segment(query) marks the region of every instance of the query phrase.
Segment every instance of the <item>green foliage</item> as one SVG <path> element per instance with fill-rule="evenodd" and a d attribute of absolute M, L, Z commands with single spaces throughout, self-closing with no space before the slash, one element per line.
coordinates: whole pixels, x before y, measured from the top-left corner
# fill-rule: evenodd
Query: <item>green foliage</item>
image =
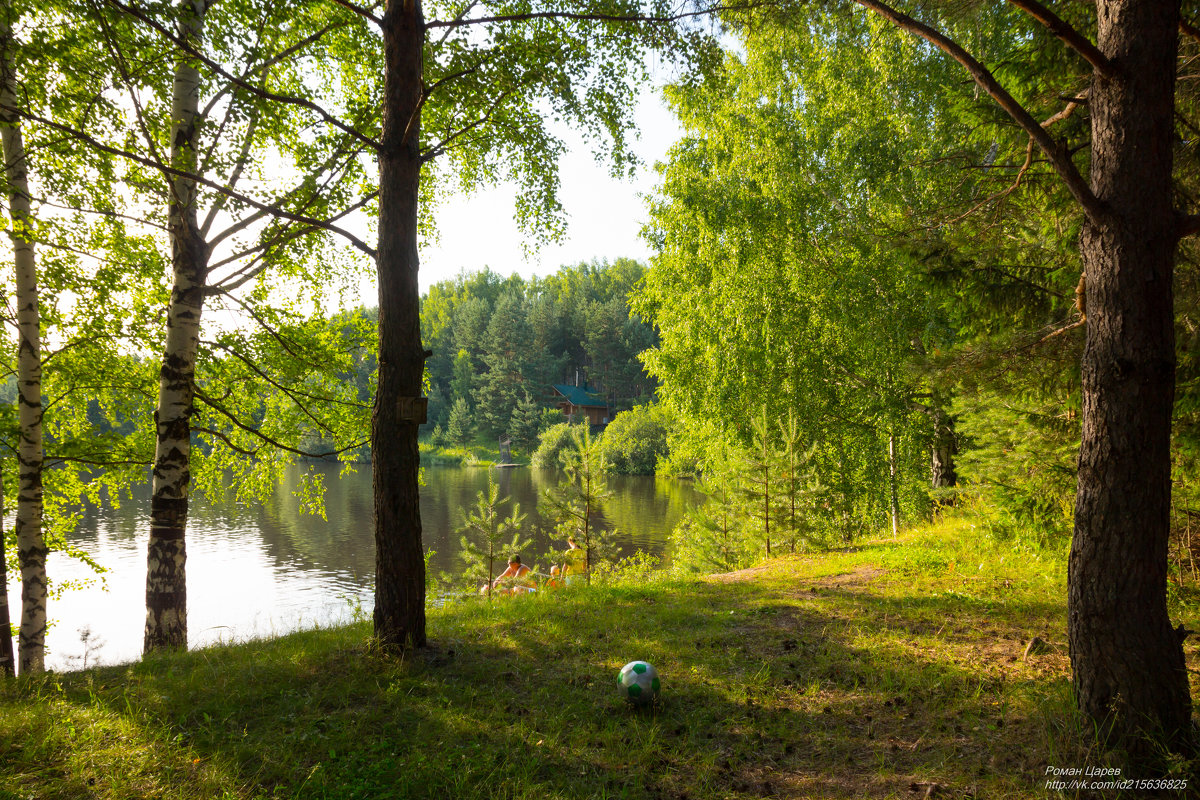
<path fill-rule="evenodd" d="M 781 421 L 772 420 L 763 412 L 752 421 L 752 447 L 730 446 L 715 440 L 706 456 L 707 470 L 696 480 L 696 487 L 707 499 L 692 509 L 672 533 L 674 561 L 684 570 L 696 572 L 729 571 L 748 566 L 761 558 L 788 552 L 824 549 L 835 538 L 836 522 L 829 509 L 830 493 L 817 481 L 810 461 L 816 447 L 803 447 L 801 426 L 794 412 Z"/>
<path fill-rule="evenodd" d="M 501 520 L 499 507 L 509 502 L 509 498 L 499 498 L 499 488 L 489 471 L 487 488 L 478 492 L 475 507 L 464 516 L 463 524 L 455 530 L 461 534 L 461 555 L 466 567 L 465 575 L 473 584 L 485 579 L 487 595 L 491 596 L 493 580 L 498 571 L 497 566 L 506 563 L 508 557 L 517 554 L 531 543 L 530 539 L 521 537 L 521 525 L 527 515 L 520 512 L 519 504 L 514 505 L 511 515 Z"/>
<path fill-rule="evenodd" d="M 532 465 L 539 468 L 548 469 L 558 468 L 562 466 L 564 452 L 574 446 L 574 438 L 582 428 L 587 427 L 583 425 L 572 426 L 564 421 L 551 426 L 543 431 L 539 438 L 539 444 L 532 456 Z"/>
<path fill-rule="evenodd" d="M 669 98 L 686 131 L 663 172 L 661 194 L 652 201 L 650 234 L 657 251 L 652 268 L 632 298 L 633 309 L 660 329 L 660 343 L 643 356 L 647 369 L 661 381 L 660 400 L 680 428 L 671 470 L 706 469 L 705 442 L 718 437 L 751 449 L 754 436 L 750 421 L 764 409 L 772 421 L 796 413 L 800 438 L 814 447 L 807 460 L 822 483 L 839 496 L 834 515 L 868 531 L 878 527 L 887 511 L 888 439 L 894 427 L 902 430 L 899 467 L 907 513 L 918 519 L 928 506 L 921 493 L 930 426 L 917 409 L 928 390 L 926 375 L 913 367 L 948 325 L 912 258 L 883 238 L 887 230 L 901 224 L 914 199 L 929 190 L 911 164 L 950 139 L 924 102 L 935 96 L 947 68 L 891 31 L 866 31 L 860 18 L 832 10 L 812 13 L 805 25 L 778 19 L 740 32 L 744 48 L 728 55 L 722 69 L 708 78 L 670 88 Z M 894 68 L 889 59 L 900 59 L 918 73 L 911 88 L 892 75 L 881 81 L 878 71 Z M 846 102 L 848 82 L 866 95 L 869 109 Z"/>
<path fill-rule="evenodd" d="M 474 415 L 466 399 L 460 396 L 455 401 L 450 411 L 445 437 L 448 443 L 454 445 L 466 444 L 474 435 Z"/>
<path fill-rule="evenodd" d="M 655 473 L 658 463 L 668 452 L 667 436 L 668 432 L 667 417 L 659 406 L 638 406 L 630 410 L 620 413 L 605 429 L 600 441 L 609 471 L 617 474 L 638 475 L 650 475 Z"/>
<path fill-rule="evenodd" d="M 761 550 L 743 523 L 744 506 L 739 502 L 738 489 L 742 479 L 728 459 L 727 454 L 723 453 L 723 458 L 711 460 L 713 467 L 696 481 L 696 487 L 706 498 L 704 502 L 692 508 L 671 534 L 673 562 L 678 570 L 693 573 L 728 572 L 752 565 L 761 554 Z"/>
<path fill-rule="evenodd" d="M 465 397 L 476 410 L 480 433 L 492 438 L 505 434 L 532 447 L 532 414 L 528 406 L 520 410 L 523 417 L 514 424 L 513 418 L 527 395 L 540 411 L 556 403 L 552 385 L 588 381 L 618 410 L 652 398 L 657 383 L 645 372 L 638 355 L 655 342 L 654 330 L 628 309 L 627 295 L 646 271 L 639 263 L 621 258 L 612 263 L 602 262 L 566 267 L 549 276 L 526 279 L 516 276 L 503 278 L 487 269 L 435 284 L 422 298 L 422 336 L 433 354 L 427 361 L 430 402 L 429 424 L 446 424 L 456 399 Z"/>
<path fill-rule="evenodd" d="M 513 410 L 508 429 L 513 445 L 522 451 L 532 453 L 539 443 L 539 436 L 542 430 L 543 412 L 527 391 Z"/>
<path fill-rule="evenodd" d="M 582 425 L 569 430 L 569 444 L 561 450 L 560 460 L 565 476 L 557 486 L 546 490 L 544 494 L 549 518 L 554 520 L 557 531 L 564 537 L 573 538 L 585 554 L 585 573 L 590 584 L 590 571 L 602 561 L 611 558 L 613 551 L 611 537 L 615 532 L 601 530 L 596 523 L 601 504 L 610 495 L 605 478 L 606 467 L 600 440 L 592 438 L 588 427 Z"/>
<path fill-rule="evenodd" d="M 982 391 L 969 402 L 960 400 L 955 409 L 962 419 L 959 430 L 968 445 L 959 461 L 964 482 L 962 496 L 967 510 L 973 511 L 981 528 L 1001 540 L 1016 539 L 1026 546 L 1038 548 L 1067 540 L 1071 534 L 1076 483 L 1076 465 L 1080 434 L 1078 412 L 1043 398 L 1020 398 Z"/>

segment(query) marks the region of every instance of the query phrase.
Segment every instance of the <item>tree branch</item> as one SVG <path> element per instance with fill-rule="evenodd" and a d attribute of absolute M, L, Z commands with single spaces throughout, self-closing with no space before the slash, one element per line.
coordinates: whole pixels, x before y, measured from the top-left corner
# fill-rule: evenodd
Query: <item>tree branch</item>
<path fill-rule="evenodd" d="M 494 117 L 495 113 L 507 98 L 513 95 L 522 85 L 503 93 L 496 98 L 484 114 L 469 124 L 450 134 L 444 139 L 428 149 L 422 155 L 420 159 L 424 162 L 430 161 L 446 152 L 455 140 L 490 121 Z"/>
<path fill-rule="evenodd" d="M 210 272 L 217 269 L 252 255 L 259 256 L 272 247 L 290 242 L 314 232 L 314 228 L 307 226 L 297 229 L 285 226 L 269 239 L 254 246 L 246 248 L 210 266 Z M 266 268 L 264 264 L 255 269 L 251 269 L 258 259 L 225 277 L 219 282 L 206 287 L 205 292 L 209 294 L 232 291 L 242 285 Z M 372 192 L 328 220 L 333 222 L 346 216 L 363 206 L 376 196 L 378 192 Z"/>
<path fill-rule="evenodd" d="M 1008 0 L 1009 3 L 1024 11 L 1044 26 L 1055 36 L 1080 55 L 1105 79 L 1110 79 L 1115 75 L 1111 62 L 1085 37 L 1047 8 L 1034 0 Z"/>
<path fill-rule="evenodd" d="M 453 20 L 427 20 L 425 27 L 429 29 L 466 27 L 470 25 L 532 21 L 542 19 L 565 19 L 575 21 L 663 24 L 729 11 L 751 10 L 773 4 L 770 0 L 730 5 L 716 5 L 698 10 L 662 16 L 629 15 L 557 11 L 531 12 L 522 14 L 500 15 L 467 19 L 460 17 Z"/>
<path fill-rule="evenodd" d="M 316 366 L 301 354 L 278 332 L 268 324 L 251 304 L 222 289 L 211 287 L 210 294 L 219 294 L 226 297 L 242 308 L 247 314 L 291 356 L 301 363 L 311 367 Z"/>
<path fill-rule="evenodd" d="M 211 249 L 226 239 L 242 231 L 259 221 L 271 215 L 269 209 L 261 209 L 254 213 L 237 220 L 207 240 Z M 276 205 L 280 205 L 294 198 L 306 186 L 303 180 L 301 183 L 276 198 Z M 309 207 L 321 188 L 326 188 L 332 182 L 332 177 L 337 172 L 331 172 L 322 186 L 316 188 L 311 196 L 293 213 L 301 213 L 305 208 Z M 321 166 L 320 172 L 331 169 L 339 158 L 346 154 L 339 150 L 331 154 Z M 330 222 L 345 215 L 339 215 L 328 221 Z M 356 157 L 359 151 L 355 151 L 350 157 Z"/>
<path fill-rule="evenodd" d="M 245 166 L 248 161 L 257 131 L 259 115 L 256 109 L 252 109 L 242 145 L 243 145 L 227 183 L 229 189 L 234 189 L 240 179 Z M 214 201 L 200 229 L 201 236 L 206 238 L 218 214 L 224 208 L 228 195 L 221 193 Z M 232 109 L 233 104 L 231 100 L 230 107 Z"/>
<path fill-rule="evenodd" d="M 166 226 L 145 218 L 133 216 L 114 211 L 76 206 L 71 206 L 55 203 L 44 197 L 34 197 L 33 200 L 43 206 L 55 209 L 130 221 L 165 232 L 169 231 Z"/>
<path fill-rule="evenodd" d="M 153 160 L 139 154 L 108 145 L 83 132 L 20 108 L 0 106 L 0 110 L 12 111 L 22 117 L 70 135 L 96 149 L 161 171 L 170 176 L 188 178 L 217 192 L 223 193 L 245 205 L 273 216 L 305 224 L 334 233 L 344 238 L 354 247 L 372 258 L 376 258 L 376 251 L 351 233 L 328 222 L 287 211 L 277 206 L 259 201 L 221 185 L 210 179 Z"/>
<path fill-rule="evenodd" d="M 280 450 L 305 458 L 325 458 L 342 453 L 362 445 L 366 441 L 361 441 L 337 450 L 315 453 L 287 445 L 266 434 L 259 430 L 245 424 L 233 414 L 222 407 L 197 387 L 195 391 L 195 397 L 230 421 L 233 426 Z M 252 455 L 232 443 L 226 434 L 207 428 L 202 428 L 197 426 L 192 429 L 209 433 L 221 439 L 232 448 L 244 454 Z"/>
<path fill-rule="evenodd" d="M 288 388 L 273 378 L 249 358 L 231 346 L 217 342 L 206 342 L 209 346 L 225 351 L 240 361 L 255 374 L 267 383 L 283 393 L 320 429 L 332 434 L 334 432 L 331 427 L 313 413 L 300 398 L 320 402 L 359 408 L 366 408 L 362 404 L 325 396 L 321 396 Z"/>
<path fill-rule="evenodd" d="M 1097 219 L 1103 215 L 1104 208 L 1076 167 L 1065 147 L 1051 137 L 1038 121 L 1003 88 L 987 68 L 955 42 L 940 32 L 876 0 L 854 0 L 859 4 L 876 13 L 901 29 L 919 36 L 940 49 L 964 67 L 976 82 L 1037 144 L 1066 185 L 1068 190 L 1090 218 Z"/>
<path fill-rule="evenodd" d="M 371 13 L 369 9 L 357 5 L 347 0 L 330 0 L 335 4 L 346 8 L 358 15 L 372 22 L 378 26 L 382 26 L 382 19 Z M 377 7 L 377 3 L 371 7 Z"/>
<path fill-rule="evenodd" d="M 1200 43 L 1200 29 L 1181 19 L 1180 24 L 1180 31 L 1194 40 Z"/>
<path fill-rule="evenodd" d="M 62 463 L 72 463 L 103 467 L 128 466 L 149 466 L 154 463 L 153 459 L 141 460 L 142 459 L 115 460 L 81 457 L 47 453 L 44 457 L 46 462 L 46 467 Z"/>
<path fill-rule="evenodd" d="M 233 74 L 212 59 L 205 55 L 189 42 L 139 10 L 118 0 L 105 0 L 109 3 L 138 19 L 153 29 L 177 47 L 202 63 L 209 69 L 227 81 L 250 93 L 263 99 L 304 108 L 314 113 L 325 122 L 377 150 L 380 145 L 376 140 L 362 133 L 352 126 L 345 123 L 326 111 L 314 102 L 305 98 L 277 94 L 258 87 L 246 80 Z"/>

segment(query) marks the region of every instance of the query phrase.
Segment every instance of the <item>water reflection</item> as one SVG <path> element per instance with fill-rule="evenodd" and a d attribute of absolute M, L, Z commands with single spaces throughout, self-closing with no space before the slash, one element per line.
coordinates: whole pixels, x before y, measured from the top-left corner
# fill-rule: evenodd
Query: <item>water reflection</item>
<path fill-rule="evenodd" d="M 334 624 L 349 620 L 357 603 L 369 613 L 374 572 L 373 509 L 370 467 L 342 476 L 337 465 L 315 465 L 326 483 L 326 519 L 302 513 L 292 493 L 300 481 L 300 467 L 290 472 L 269 503 L 251 508 L 198 497 L 191 506 L 188 540 L 189 630 L 192 646 L 278 634 L 317 624 Z M 86 509 L 72 542 L 90 554 L 109 571 L 86 588 L 68 591 L 50 600 L 49 613 L 54 622 L 47 638 L 47 667 L 60 670 L 81 667 L 86 650 L 89 663 L 118 663 L 136 659 L 140 655 L 144 614 L 144 581 L 148 488 L 118 506 Z M 421 495 L 423 538 L 433 572 L 460 573 L 456 528 L 491 474 L 527 515 L 525 535 L 534 542 L 523 555 L 526 562 L 547 568 L 565 545 L 537 512 L 538 497 L 561 478 L 557 472 L 526 469 L 427 467 Z M 612 494 L 602 508 L 601 525 L 619 530 L 618 543 L 626 554 L 641 549 L 665 557 L 667 535 L 696 495 L 690 484 L 666 479 L 615 476 L 608 481 Z M 47 569 L 56 583 L 94 579 L 87 567 L 57 554 L 51 554 Z M 19 584 L 10 589 L 10 607 L 19 611 Z"/>

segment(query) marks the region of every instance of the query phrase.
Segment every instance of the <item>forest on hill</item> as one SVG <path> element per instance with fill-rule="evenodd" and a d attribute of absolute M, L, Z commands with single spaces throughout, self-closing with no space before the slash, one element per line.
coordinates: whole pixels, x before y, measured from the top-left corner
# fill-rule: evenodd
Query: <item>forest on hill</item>
<path fill-rule="evenodd" d="M 582 386 L 603 400 L 614 414 L 654 399 L 656 383 L 645 371 L 639 355 L 657 343 L 653 329 L 628 309 L 628 295 L 645 274 L 645 266 L 625 258 L 610 263 L 594 263 L 565 267 L 548 276 L 525 279 L 516 274 L 506 279 L 486 269 L 435 284 L 421 298 L 422 339 L 432 353 L 425 363 L 429 400 L 427 430 L 436 440 L 459 444 L 477 436 L 493 441 L 505 435 L 514 445 L 530 451 L 543 427 L 543 411 L 553 411 L 560 397 L 553 385 Z"/>

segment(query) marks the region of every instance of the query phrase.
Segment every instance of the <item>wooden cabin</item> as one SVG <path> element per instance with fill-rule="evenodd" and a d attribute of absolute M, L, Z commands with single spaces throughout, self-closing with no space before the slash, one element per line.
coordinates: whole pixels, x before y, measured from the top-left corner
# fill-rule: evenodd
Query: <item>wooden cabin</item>
<path fill-rule="evenodd" d="M 557 384 L 552 387 L 559 396 L 558 408 L 562 410 L 568 421 L 572 423 L 586 420 L 590 426 L 602 426 L 607 424 L 612 416 L 607 402 L 602 396 L 588 391 L 587 387 L 581 387 L 564 384 Z"/>

